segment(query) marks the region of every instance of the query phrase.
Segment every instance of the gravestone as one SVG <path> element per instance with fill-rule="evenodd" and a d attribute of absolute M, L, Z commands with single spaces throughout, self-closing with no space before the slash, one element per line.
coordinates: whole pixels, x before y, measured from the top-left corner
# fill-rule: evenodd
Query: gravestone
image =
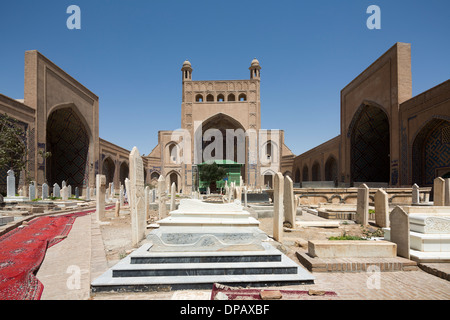
<path fill-rule="evenodd" d="M 141 240 L 145 238 L 146 222 L 145 205 L 146 207 L 145 200 L 144 173 L 143 162 L 142 158 L 137 147 L 134 146 L 129 156 L 129 171 L 130 179 L 129 202 L 131 214 L 132 236 L 132 244 L 137 245 Z"/>
<path fill-rule="evenodd" d="M 120 215 L 120 201 L 118 200 L 116 200 L 115 207 L 115 216 L 117 219 Z"/>
<path fill-rule="evenodd" d="M 72 192 L 72 188 L 71 185 L 68 185 L 67 188 L 68 198 L 71 198 L 73 194 Z"/>
<path fill-rule="evenodd" d="M 445 181 L 442 177 L 437 177 L 434 181 L 434 188 L 433 186 L 434 192 L 434 206 L 444 206 L 445 204 Z"/>
<path fill-rule="evenodd" d="M 42 186 L 42 200 L 48 199 L 49 197 L 49 188 L 47 184 L 45 182 Z"/>
<path fill-rule="evenodd" d="M 295 228 L 296 218 L 296 209 L 294 201 L 293 184 L 292 180 L 289 176 L 285 176 L 287 177 L 284 177 L 284 195 L 283 199 L 284 205 L 284 209 L 285 221 L 289 222 L 291 224 L 292 228 Z"/>
<path fill-rule="evenodd" d="M 284 177 L 279 171 L 274 177 L 274 197 L 273 201 L 274 205 L 273 230 L 273 236 L 275 240 L 280 242 L 282 241 L 283 231 L 284 208 L 283 204 L 284 194 Z"/>
<path fill-rule="evenodd" d="M 165 194 L 165 178 L 161 175 L 158 180 L 158 191 L 159 195 L 158 202 L 158 209 L 159 219 L 165 218 L 166 216 Z"/>
<path fill-rule="evenodd" d="M 375 222 L 377 226 L 382 227 L 389 227 L 389 213 L 388 194 L 382 189 L 378 189 L 377 193 L 376 191 L 374 202 L 375 202 Z"/>
<path fill-rule="evenodd" d="M 244 186 L 244 206 L 246 209 L 247 205 L 247 195 L 248 191 L 246 186 Z"/>
<path fill-rule="evenodd" d="M 130 181 L 127 177 L 125 180 L 125 186 L 124 199 L 128 204 L 129 206 L 129 195 L 130 185 Z"/>
<path fill-rule="evenodd" d="M 87 187 L 86 188 L 86 194 L 85 199 L 86 201 L 90 201 L 91 193 L 90 195 L 91 191 L 89 186 Z"/>
<path fill-rule="evenodd" d="M 36 199 L 36 187 L 35 182 L 31 182 L 29 186 L 29 199 L 30 201 L 34 199 Z"/>
<path fill-rule="evenodd" d="M 61 188 L 66 187 L 67 186 L 65 180 L 63 180 L 62 183 Z"/>
<path fill-rule="evenodd" d="M 122 207 L 124 204 L 124 189 L 122 183 L 120 186 L 119 194 L 119 198 L 120 206 Z"/>
<path fill-rule="evenodd" d="M 364 225 L 368 225 L 369 209 L 369 189 L 367 185 L 363 184 L 358 188 L 357 199 L 357 200 L 356 223 Z"/>
<path fill-rule="evenodd" d="M 115 194 L 114 182 L 112 182 L 110 188 L 111 194 L 111 198 L 114 198 Z"/>
<path fill-rule="evenodd" d="M 146 186 L 144 190 L 144 194 L 145 210 L 145 215 L 146 219 L 149 219 L 149 196 L 150 198 L 149 191 L 150 191 L 149 186 Z"/>
<path fill-rule="evenodd" d="M 60 198 L 61 196 L 60 192 L 60 188 L 58 184 L 56 182 L 53 186 L 53 197 Z"/>
<path fill-rule="evenodd" d="M 171 186 L 171 198 L 170 207 L 170 211 L 174 211 L 176 208 L 176 186 L 174 182 L 173 182 Z"/>
<path fill-rule="evenodd" d="M 7 197 L 14 197 L 16 196 L 15 185 L 15 179 L 14 172 L 11 168 L 7 173 Z"/>
<path fill-rule="evenodd" d="M 79 196 L 79 188 L 77 187 L 75 187 L 75 198 L 77 198 L 78 200 Z"/>
<path fill-rule="evenodd" d="M 67 201 L 69 197 L 69 190 L 67 186 L 64 186 L 61 190 L 61 197 L 63 201 Z"/>
<path fill-rule="evenodd" d="M 412 204 L 419 204 L 420 201 L 419 200 L 420 193 L 419 192 L 419 186 L 416 184 L 415 183 L 412 187 Z"/>
<path fill-rule="evenodd" d="M 397 206 L 392 210 L 389 217 L 390 223 L 390 241 L 397 244 L 397 255 L 409 259 L 410 257 L 410 231 L 409 216 L 401 207 Z"/>
<path fill-rule="evenodd" d="M 96 217 L 97 221 L 103 221 L 105 217 L 105 201 L 106 183 L 106 179 L 105 175 L 96 174 Z"/>
<path fill-rule="evenodd" d="M 151 203 L 155 203 L 156 201 L 156 190 L 155 188 L 151 190 Z"/>

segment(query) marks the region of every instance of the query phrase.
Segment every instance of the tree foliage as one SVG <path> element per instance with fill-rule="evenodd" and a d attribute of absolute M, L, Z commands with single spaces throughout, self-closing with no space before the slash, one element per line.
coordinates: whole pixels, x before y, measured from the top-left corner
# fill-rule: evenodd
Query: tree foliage
<path fill-rule="evenodd" d="M 0 116 L 0 169 L 12 169 L 17 173 L 26 168 L 27 161 L 27 155 L 28 151 L 26 143 L 26 133 L 17 120 L 8 116 L 9 115 L 5 114 Z"/>
<path fill-rule="evenodd" d="M 219 167 L 214 161 L 212 164 L 208 164 L 202 165 L 199 173 L 200 175 L 200 180 L 203 181 L 207 182 L 209 184 L 213 183 L 213 182 L 221 180 L 226 177 L 227 173 L 225 169 L 223 167 Z"/>

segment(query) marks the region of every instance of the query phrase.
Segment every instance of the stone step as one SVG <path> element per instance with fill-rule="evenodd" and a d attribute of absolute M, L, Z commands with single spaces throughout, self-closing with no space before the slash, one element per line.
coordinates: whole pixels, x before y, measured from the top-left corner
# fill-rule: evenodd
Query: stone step
<path fill-rule="evenodd" d="M 449 263 L 450 261 L 450 252 L 427 252 L 419 251 L 411 249 L 410 252 L 410 259 L 417 262 L 422 263 L 437 263 L 435 262 L 444 263 Z"/>
<path fill-rule="evenodd" d="M 115 267 L 112 274 L 113 278 L 124 277 L 149 277 L 172 276 L 185 276 L 230 275 L 275 274 L 296 274 L 298 266 L 287 263 L 282 258 L 281 262 L 256 262 L 238 263 L 234 262 L 228 263 L 200 263 L 146 264 L 132 264 L 129 262 L 125 265 L 120 265 Z"/>
<path fill-rule="evenodd" d="M 109 291 L 154 290 L 164 287 L 172 290 L 191 289 L 211 289 L 214 283 L 218 283 L 236 286 L 251 286 L 255 287 L 306 284 L 313 284 L 314 276 L 269 244 L 263 243 L 265 251 L 259 252 L 252 251 L 206 252 L 153 252 L 149 251 L 151 244 L 145 244 L 111 268 L 91 283 L 92 292 Z M 135 263 L 138 262 L 149 262 L 153 258 L 155 263 Z"/>
<path fill-rule="evenodd" d="M 259 221 L 251 217 L 247 217 L 246 219 L 240 219 L 230 218 L 218 219 L 215 217 L 168 217 L 158 221 L 159 226 L 248 226 L 259 227 Z"/>
<path fill-rule="evenodd" d="M 266 250 L 260 252 L 252 251 L 232 252 L 220 251 L 212 253 L 210 252 L 177 252 L 175 256 L 173 252 L 149 252 L 151 244 L 146 245 L 148 246 L 144 246 L 130 255 L 130 264 L 159 264 L 190 263 L 231 263 L 254 262 L 277 262 L 281 261 L 281 256 L 280 252 Z"/>

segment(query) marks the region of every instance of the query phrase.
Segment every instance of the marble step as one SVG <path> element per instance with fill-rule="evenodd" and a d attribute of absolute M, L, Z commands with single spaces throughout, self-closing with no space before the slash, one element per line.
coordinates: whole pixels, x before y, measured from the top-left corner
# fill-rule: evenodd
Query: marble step
<path fill-rule="evenodd" d="M 246 219 L 236 218 L 228 218 L 206 217 L 173 217 L 171 216 L 158 221 L 158 224 L 161 226 L 214 226 L 252 226 L 259 227 L 259 221 L 251 217 L 247 217 Z"/>
<path fill-rule="evenodd" d="M 173 290 L 198 289 L 211 289 L 214 283 L 218 283 L 236 286 L 251 286 L 256 287 L 307 284 L 314 284 L 314 276 L 298 264 L 267 243 L 262 243 L 266 251 L 212 252 L 154 252 L 148 251 L 152 244 L 146 244 L 119 262 L 91 283 L 92 292 L 109 291 L 157 290 L 163 287 Z M 156 258 L 158 263 L 135 263 L 138 262 L 149 262 L 148 258 Z M 249 263 L 244 259 L 250 259 Z"/>

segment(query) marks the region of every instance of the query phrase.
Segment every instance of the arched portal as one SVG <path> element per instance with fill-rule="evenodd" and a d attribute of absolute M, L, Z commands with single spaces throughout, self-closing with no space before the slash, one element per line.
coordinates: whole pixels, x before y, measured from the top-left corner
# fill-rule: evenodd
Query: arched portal
<path fill-rule="evenodd" d="M 298 167 L 295 172 L 294 178 L 294 182 L 297 183 L 299 183 L 301 181 L 300 178 L 300 170 Z"/>
<path fill-rule="evenodd" d="M 332 156 L 330 156 L 327 160 L 325 164 L 325 180 L 328 181 L 334 181 L 336 182 L 338 178 L 338 170 L 337 163 L 336 159 Z"/>
<path fill-rule="evenodd" d="M 302 173 L 302 181 L 309 181 L 309 176 L 308 171 L 309 173 L 308 166 L 306 164 L 303 166 Z"/>
<path fill-rule="evenodd" d="M 202 162 L 210 160 L 230 160 L 238 163 L 245 164 L 245 156 L 246 152 L 245 139 L 245 131 L 243 126 L 236 120 L 229 116 L 222 113 L 220 113 L 211 117 L 202 123 Z"/>
<path fill-rule="evenodd" d="M 173 183 L 175 183 L 175 189 L 177 193 L 178 191 L 179 182 L 178 179 L 178 174 L 176 172 L 172 172 L 171 174 L 170 172 L 169 179 L 170 183 L 169 187 L 169 191 Z"/>
<path fill-rule="evenodd" d="M 269 171 L 264 174 L 264 185 L 268 187 L 268 188 L 272 188 L 273 186 L 273 173 Z"/>
<path fill-rule="evenodd" d="M 111 158 L 109 157 L 107 157 L 103 162 L 102 170 L 102 174 L 105 175 L 106 179 L 106 183 L 107 185 L 110 183 L 114 182 L 115 165 Z"/>
<path fill-rule="evenodd" d="M 89 149 L 89 136 L 86 128 L 79 116 L 71 107 L 65 107 L 54 110 L 48 117 L 46 131 L 46 151 L 51 152 L 51 156 L 47 160 L 47 164 L 46 173 L 47 181 L 50 186 L 57 182 L 60 186 L 63 180 L 73 188 L 86 186 L 89 179 L 89 163 L 88 159 Z"/>
<path fill-rule="evenodd" d="M 120 166 L 120 172 L 119 177 L 120 175 L 120 183 L 125 186 L 125 179 L 128 178 L 129 178 L 129 168 L 127 163 L 126 162 L 122 162 Z"/>
<path fill-rule="evenodd" d="M 351 127 L 351 178 L 352 182 L 385 182 L 389 183 L 390 177 L 390 143 L 389 120 L 385 112 L 379 107 L 368 105 L 362 105 L 358 110 L 354 116 Z"/>
<path fill-rule="evenodd" d="M 312 181 L 321 181 L 320 165 L 319 162 L 315 161 L 312 167 Z"/>
<path fill-rule="evenodd" d="M 450 122 L 442 119 L 431 119 L 420 131 L 416 136 L 413 143 L 412 154 L 412 172 L 413 182 L 421 186 L 432 186 L 433 182 L 436 177 L 450 177 Z"/>

